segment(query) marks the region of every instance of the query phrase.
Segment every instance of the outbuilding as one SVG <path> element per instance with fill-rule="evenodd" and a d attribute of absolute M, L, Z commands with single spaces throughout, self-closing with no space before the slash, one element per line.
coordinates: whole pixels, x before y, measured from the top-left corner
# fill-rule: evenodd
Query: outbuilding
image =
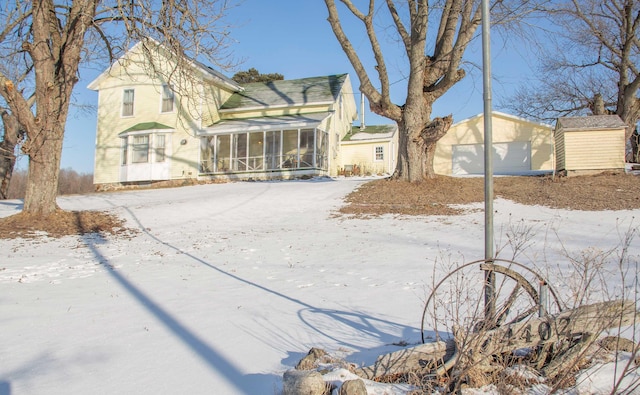
<path fill-rule="evenodd" d="M 598 115 L 596 116 L 570 117 L 562 117 L 557 120 L 555 133 L 556 155 L 556 170 L 564 172 L 568 175 L 598 172 L 606 170 L 625 170 L 625 138 L 626 124 L 616 115 Z"/>
<path fill-rule="evenodd" d="M 535 122 L 522 118 L 495 111 L 492 114 L 493 174 L 533 174 L 553 171 L 553 126 Z M 438 140 L 434 161 L 434 170 L 437 174 L 448 175 L 479 175 L 484 173 L 484 115 L 480 114 L 458 122 L 453 125 L 442 139 Z"/>
<path fill-rule="evenodd" d="M 352 127 L 351 132 L 346 135 L 341 141 L 340 160 L 342 164 L 342 171 L 345 175 L 354 174 L 365 175 L 370 174 L 375 175 L 392 174 L 396 167 L 398 146 L 398 127 L 394 124 L 387 125 L 357 126 Z"/>

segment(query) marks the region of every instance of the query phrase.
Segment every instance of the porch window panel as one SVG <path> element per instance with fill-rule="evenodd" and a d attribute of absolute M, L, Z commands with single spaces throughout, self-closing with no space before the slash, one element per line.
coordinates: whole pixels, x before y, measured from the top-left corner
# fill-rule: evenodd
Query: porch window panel
<path fill-rule="evenodd" d="M 154 136 L 154 144 L 155 162 L 164 162 L 166 157 L 166 150 L 165 135 L 163 134 L 159 134 Z"/>
<path fill-rule="evenodd" d="M 215 137 L 212 136 L 201 137 L 200 169 L 200 173 L 209 173 L 213 172 L 214 154 L 214 149 L 213 151 Z"/>
<path fill-rule="evenodd" d="M 136 135 L 132 137 L 132 163 L 149 163 L 149 135 Z"/>
<path fill-rule="evenodd" d="M 298 129 L 294 130 L 284 130 L 283 133 L 283 143 L 282 141 L 283 149 L 282 168 L 295 168 L 299 167 L 299 140 Z"/>
<path fill-rule="evenodd" d="M 216 141 L 216 172 L 229 172 L 231 169 L 231 135 L 218 135 Z"/>
<path fill-rule="evenodd" d="M 238 134 L 233 134 L 233 171 L 247 171 L 247 164 L 248 160 L 247 156 L 248 150 L 247 144 L 248 134 L 246 133 L 242 133 Z"/>
<path fill-rule="evenodd" d="M 282 154 L 282 146 L 281 142 L 282 138 L 282 134 L 280 130 L 276 131 L 272 131 L 266 132 L 265 141 L 265 155 L 266 169 L 271 170 L 280 169 L 281 160 Z"/>
<path fill-rule="evenodd" d="M 300 167 L 314 167 L 314 158 L 315 140 L 314 129 L 302 129 L 300 132 Z"/>
<path fill-rule="evenodd" d="M 324 170 L 328 169 L 328 134 L 321 130 L 317 129 L 316 138 L 316 167 L 320 168 Z"/>
<path fill-rule="evenodd" d="M 264 169 L 264 133 L 263 131 L 255 133 L 249 133 L 249 143 L 248 170 L 260 170 Z"/>

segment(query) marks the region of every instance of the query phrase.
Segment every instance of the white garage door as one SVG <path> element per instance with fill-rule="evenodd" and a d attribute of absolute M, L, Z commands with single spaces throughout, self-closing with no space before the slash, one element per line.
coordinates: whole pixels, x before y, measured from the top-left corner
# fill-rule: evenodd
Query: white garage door
<path fill-rule="evenodd" d="M 494 174 L 512 174 L 525 173 L 531 170 L 531 149 L 530 142 L 510 142 L 508 143 L 493 143 L 493 160 Z M 454 145 L 452 149 L 452 172 L 454 175 L 475 174 L 484 174 L 484 144 L 463 144 L 461 145 Z"/>

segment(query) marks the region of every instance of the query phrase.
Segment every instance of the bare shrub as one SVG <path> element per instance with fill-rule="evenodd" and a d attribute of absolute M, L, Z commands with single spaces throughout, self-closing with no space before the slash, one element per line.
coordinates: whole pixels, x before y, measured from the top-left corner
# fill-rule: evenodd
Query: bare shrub
<path fill-rule="evenodd" d="M 494 310 L 487 310 L 483 281 L 478 269 L 483 261 L 461 264 L 449 255 L 442 254 L 436 261 L 432 291 L 427 301 L 423 318 L 423 334 L 432 329 L 436 333 L 426 337 L 454 336 L 458 350 L 447 368 L 438 373 L 450 391 L 458 392 L 461 388 L 493 385 L 501 393 L 522 392 L 528 386 L 544 382 L 550 393 L 569 387 L 579 388 L 595 371 L 602 363 L 604 355 L 613 366 L 611 394 L 630 394 L 640 390 L 639 353 L 636 336 L 637 324 L 634 314 L 638 307 L 640 258 L 630 253 L 630 248 L 639 231 L 633 222 L 619 231 L 621 242 L 611 249 L 588 248 L 575 252 L 569 251 L 558 236 L 563 264 L 546 262 L 547 252 L 535 255 L 544 257 L 540 263 L 529 262 L 525 265 L 496 258 L 496 262 L 504 265 L 505 279 L 495 281 Z M 525 257 L 535 242 L 536 230 L 523 222 L 510 220 L 506 227 L 504 240 L 496 249 L 499 253 L 514 257 Z M 519 343 L 537 331 L 541 339 L 539 322 L 553 320 L 561 310 L 571 315 L 589 311 L 585 319 L 591 324 L 573 327 L 561 336 L 558 327 L 553 327 L 558 340 L 532 343 L 533 347 L 522 348 Z M 561 290 L 558 299 L 552 288 L 556 311 L 550 308 L 549 300 L 544 308 L 528 305 L 532 290 L 523 289 L 537 284 L 536 279 L 525 278 L 526 272 L 520 269 L 534 266 L 553 280 L 557 290 Z M 525 370 L 530 378 L 523 379 L 513 374 L 514 367 Z M 448 273 L 443 279 L 438 279 L 436 273 Z M 543 291 L 542 286 L 538 292 L 538 305 Z M 608 341 L 601 343 L 602 336 L 609 336 Z M 614 275 L 619 281 L 611 281 Z"/>
<path fill-rule="evenodd" d="M 94 191 L 93 178 L 93 174 L 89 173 L 79 173 L 72 169 L 69 168 L 65 169 L 61 169 L 59 174 L 58 195 L 79 194 L 89 193 Z M 23 199 L 25 195 L 27 179 L 27 170 L 16 170 L 13 173 L 9 187 L 8 194 L 8 199 Z"/>

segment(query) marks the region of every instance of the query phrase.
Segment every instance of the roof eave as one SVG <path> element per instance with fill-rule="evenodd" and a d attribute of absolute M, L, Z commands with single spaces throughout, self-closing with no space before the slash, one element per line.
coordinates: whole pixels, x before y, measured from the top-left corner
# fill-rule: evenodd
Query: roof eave
<path fill-rule="evenodd" d="M 249 107 L 240 107 L 224 109 L 220 109 L 218 113 L 225 113 L 246 112 L 257 111 L 270 110 L 274 110 L 286 108 L 288 109 L 293 108 L 301 108 L 313 106 L 317 106 L 330 105 L 334 103 L 333 101 L 325 101 L 321 102 L 316 102 L 300 103 L 276 105 L 259 106 Z"/>

